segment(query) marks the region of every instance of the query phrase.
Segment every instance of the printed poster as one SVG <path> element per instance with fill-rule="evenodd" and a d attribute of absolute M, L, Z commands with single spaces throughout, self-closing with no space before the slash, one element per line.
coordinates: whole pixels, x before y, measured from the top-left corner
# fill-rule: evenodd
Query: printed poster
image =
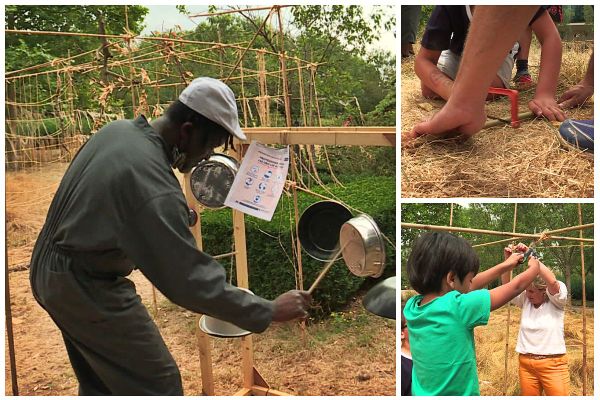
<path fill-rule="evenodd" d="M 271 220 L 280 198 L 285 184 L 289 165 L 289 146 L 279 149 L 268 147 L 256 141 L 252 141 L 243 159 L 239 170 L 235 178 L 232 186 L 225 201 L 225 205 L 249 215 L 269 221 Z"/>

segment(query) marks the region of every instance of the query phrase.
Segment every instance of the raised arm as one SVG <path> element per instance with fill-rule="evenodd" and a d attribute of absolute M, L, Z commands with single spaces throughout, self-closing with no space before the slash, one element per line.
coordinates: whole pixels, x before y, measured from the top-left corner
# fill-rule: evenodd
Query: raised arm
<path fill-rule="evenodd" d="M 532 24 L 532 28 L 541 45 L 541 51 L 540 70 L 536 92 L 533 100 L 529 102 L 529 108 L 538 116 L 543 115 L 550 120 L 556 120 L 560 121 L 564 120 L 565 116 L 562 110 L 558 105 L 556 101 L 556 91 L 561 63 L 562 49 L 562 45 L 559 34 L 551 18 L 546 11 Z"/>
<path fill-rule="evenodd" d="M 541 262 L 540 263 L 540 271 L 539 275 L 544 281 L 547 285 L 548 291 L 552 296 L 558 293 L 560 289 L 560 287 L 555 275 L 552 271 Z"/>
<path fill-rule="evenodd" d="M 533 281 L 540 271 L 540 263 L 535 257 L 530 256 L 528 263 L 528 269 L 517 276 L 511 281 L 490 291 L 491 305 L 491 311 L 498 309 L 525 290 Z"/>
<path fill-rule="evenodd" d="M 473 279 L 471 285 L 471 290 L 475 290 L 480 289 L 485 287 L 492 281 L 496 279 L 500 276 L 510 272 L 523 258 L 523 254 L 516 253 L 511 255 L 501 263 L 487 270 L 477 274 Z"/>

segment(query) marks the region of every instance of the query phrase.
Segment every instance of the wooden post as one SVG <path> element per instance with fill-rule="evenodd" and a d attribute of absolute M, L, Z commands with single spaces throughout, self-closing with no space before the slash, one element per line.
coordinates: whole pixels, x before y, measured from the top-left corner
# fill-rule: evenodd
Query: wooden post
<path fill-rule="evenodd" d="M 247 252 L 246 244 L 245 223 L 244 214 L 237 210 L 233 210 L 233 216 L 235 252 L 237 287 L 249 288 Z M 253 349 L 252 334 L 241 338 L 242 346 L 242 372 L 243 388 L 251 389 L 254 384 L 253 371 Z M 242 154 L 242 145 L 240 145 L 237 153 L 237 157 L 241 162 Z"/>
<path fill-rule="evenodd" d="M 587 339 L 586 310 L 586 297 L 585 274 L 585 263 L 584 250 L 583 243 L 580 243 L 581 267 L 582 295 L 583 328 L 583 340 L 582 363 L 582 372 L 583 370 L 582 379 L 582 395 L 586 397 L 587 371 Z M 578 208 L 579 224 L 583 226 L 582 217 L 582 209 L 581 204 L 578 204 Z M 579 233 L 580 238 L 583 238 L 583 228 Z"/>
<path fill-rule="evenodd" d="M 200 330 L 199 326 L 200 316 L 197 320 L 196 327 L 200 359 L 201 376 L 202 384 L 202 394 L 211 396 L 215 394 L 213 373 L 212 368 L 211 343 L 211 338 L 205 333 Z M 198 217 L 198 221 L 195 226 L 189 227 L 196 241 L 197 246 L 200 251 L 203 251 L 203 246 L 201 230 L 201 216 L 199 208 L 193 196 L 189 182 L 191 173 L 185 173 L 183 181 L 184 191 L 185 196 L 188 206 L 195 211 Z"/>

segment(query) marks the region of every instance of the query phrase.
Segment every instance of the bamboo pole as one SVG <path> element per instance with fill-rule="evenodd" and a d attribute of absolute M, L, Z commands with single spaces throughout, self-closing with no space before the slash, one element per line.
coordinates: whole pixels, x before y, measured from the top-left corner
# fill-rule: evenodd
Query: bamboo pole
<path fill-rule="evenodd" d="M 190 18 L 199 17 L 209 17 L 213 16 L 229 14 L 234 13 L 238 13 L 250 11 L 255 11 L 268 10 L 272 8 L 271 6 L 267 6 L 263 7 L 257 7 L 241 9 L 237 9 L 217 11 L 212 13 L 201 13 L 187 16 Z M 281 5 L 277 7 L 283 8 L 286 7 L 290 7 L 293 5 Z"/>
<path fill-rule="evenodd" d="M 235 64 L 230 73 L 224 81 L 224 84 L 228 82 L 231 76 L 236 69 L 238 65 L 239 65 L 245 54 L 252 45 L 262 29 L 263 29 L 266 23 L 272 15 L 273 11 L 276 7 L 273 7 L 265 18 L 246 48 L 242 53 Z"/>
<path fill-rule="evenodd" d="M 585 273 L 585 261 L 583 243 L 580 244 L 581 266 L 582 294 L 583 328 L 583 337 L 582 360 L 582 395 L 586 397 L 587 375 L 587 334 L 586 311 L 586 296 Z M 582 209 L 581 204 L 578 204 L 578 210 L 579 224 L 582 225 Z M 583 228 L 579 232 L 580 238 L 583 238 Z"/>
<path fill-rule="evenodd" d="M 453 214 L 454 204 L 452 203 L 450 203 L 450 211 L 449 226 L 452 226 L 453 224 Z"/>
<path fill-rule="evenodd" d="M 520 239 L 520 237 L 512 237 L 508 239 L 504 239 L 496 241 L 484 243 L 480 244 L 472 245 L 472 247 L 482 247 L 497 244 L 506 243 L 514 241 Z"/>
<path fill-rule="evenodd" d="M 507 320 L 505 338 L 505 347 L 504 370 L 504 394 L 506 397 L 508 390 L 508 368 L 509 346 L 510 318 L 511 316 L 511 305 L 510 300 L 507 304 Z M 514 203 L 513 228 L 513 233 L 516 232 L 517 216 L 517 209 L 518 203 Z M 509 280 L 512 279 L 512 269 L 509 273 Z"/>
<path fill-rule="evenodd" d="M 506 122 L 506 121 L 510 121 L 511 117 L 508 117 L 503 120 L 495 120 L 487 121 L 484 125 L 482 129 L 485 129 L 501 125 L 510 125 L 510 122 Z M 528 112 L 519 113 L 518 116 L 519 121 L 531 119 L 537 117 L 530 111 Z"/>
<path fill-rule="evenodd" d="M 10 293 L 8 262 L 8 252 L 5 250 L 5 302 L 6 324 L 6 333 L 8 344 L 12 390 L 13 397 L 19 395 L 17 376 L 17 369 L 15 352 L 14 339 L 12 320 L 11 298 Z M 5 248 L 7 248 L 7 235 L 5 238 Z"/>
<path fill-rule="evenodd" d="M 440 231 L 450 231 L 468 233 L 485 234 L 501 236 L 519 237 L 524 238 L 539 239 L 542 234 L 533 234 L 517 233 L 497 231 L 489 230 L 466 228 L 443 226 L 429 225 L 409 223 L 401 223 L 401 228 L 407 228 Z M 547 239 L 562 240 L 571 240 L 581 242 L 593 243 L 594 239 L 575 237 L 552 236 Z M 576 226 L 569 229 L 572 230 L 581 229 L 581 226 Z"/>
<path fill-rule="evenodd" d="M 554 235 L 552 234 L 567 232 L 575 230 L 579 230 L 590 229 L 594 227 L 594 223 L 590 223 L 586 224 L 581 224 L 577 226 L 563 228 L 544 232 L 547 235 Z"/>

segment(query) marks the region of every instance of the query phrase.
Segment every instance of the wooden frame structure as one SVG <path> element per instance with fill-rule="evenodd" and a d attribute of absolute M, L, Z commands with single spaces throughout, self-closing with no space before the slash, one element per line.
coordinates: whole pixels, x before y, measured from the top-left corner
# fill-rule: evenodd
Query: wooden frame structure
<path fill-rule="evenodd" d="M 320 131 L 316 128 L 304 129 L 294 129 L 283 127 L 265 129 L 261 128 L 249 129 L 244 130 L 249 140 L 257 140 L 264 144 L 323 144 L 335 141 L 335 145 L 344 145 L 351 146 L 361 142 L 367 145 L 392 146 L 395 142 L 395 127 L 354 129 L 340 133 L 338 129 L 324 128 Z M 271 388 L 255 367 L 253 361 L 253 347 L 252 334 L 239 339 L 241 343 L 242 363 L 242 388 L 233 395 L 238 396 L 256 395 L 261 396 L 288 396 L 291 395 Z M 232 210 L 233 214 L 234 234 L 237 286 L 244 288 L 249 288 L 244 214 L 236 210 Z M 202 392 L 206 395 L 215 395 L 214 380 L 212 368 L 211 343 L 211 337 L 197 328 L 197 335 L 201 366 L 202 380 Z M 202 251 L 201 221 L 191 230 L 197 241 L 198 246 Z M 187 184 L 189 180 L 187 175 L 184 180 L 185 185 L 184 192 L 189 205 L 195 204 L 191 191 Z M 243 152 L 244 143 L 237 141 L 236 145 L 238 160 Z M 292 141 L 285 135 L 292 131 L 294 135 Z M 296 186 L 291 184 L 291 189 L 296 199 Z M 297 205 L 296 208 L 295 223 L 297 228 L 298 221 Z"/>
<path fill-rule="evenodd" d="M 515 202 L 513 220 L 513 231 L 511 232 L 456 227 L 452 226 L 453 216 L 453 205 L 451 202 L 450 213 L 450 226 L 430 225 L 401 222 L 401 228 L 410 229 L 416 229 L 449 232 L 456 232 L 504 236 L 508 236 L 511 238 L 474 245 L 472 247 L 478 247 L 503 243 L 510 242 L 523 238 L 533 239 L 536 243 L 548 240 L 572 241 L 579 242 L 581 261 L 582 297 L 582 312 L 583 316 L 582 323 L 583 338 L 582 345 L 582 368 L 583 372 L 582 387 L 582 395 L 586 397 L 587 387 L 587 335 L 585 273 L 584 246 L 588 243 L 593 246 L 594 239 L 583 238 L 583 229 L 590 229 L 594 227 L 594 223 L 583 224 L 581 204 L 578 204 L 578 211 L 579 225 L 549 231 L 545 231 L 540 234 L 534 234 L 516 233 L 517 213 L 517 204 Z M 507 311 L 507 323 L 505 335 L 505 346 L 504 395 L 507 395 L 508 385 L 508 361 L 509 353 L 508 349 L 509 345 L 508 341 L 509 335 L 511 305 L 509 301 Z M 573 237 L 557 236 L 558 233 L 570 232 L 573 231 L 579 231 L 579 237 Z"/>

